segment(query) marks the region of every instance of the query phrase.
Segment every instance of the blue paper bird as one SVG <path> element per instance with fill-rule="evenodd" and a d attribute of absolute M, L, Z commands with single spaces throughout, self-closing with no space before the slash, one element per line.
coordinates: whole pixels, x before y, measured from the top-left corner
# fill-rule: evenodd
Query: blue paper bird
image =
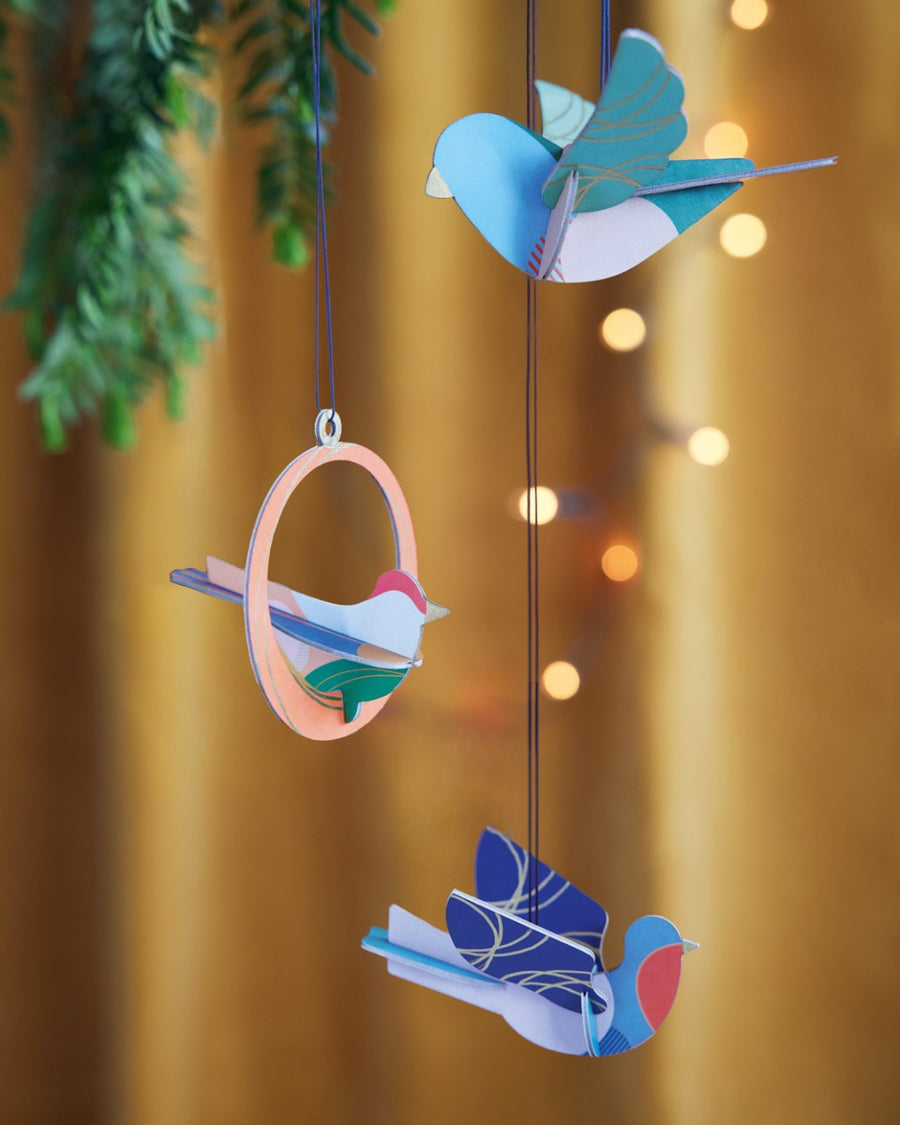
<path fill-rule="evenodd" d="M 601 955 L 608 919 L 605 909 L 543 863 L 536 863 L 525 850 L 497 830 L 489 827 L 481 837 L 476 857 L 476 897 L 453 890 L 446 907 L 447 934 L 395 906 L 391 907 L 388 931 L 374 926 L 362 943 L 364 948 L 387 958 L 390 973 L 497 1013 L 524 1038 L 551 1050 L 595 1057 L 618 1054 L 642 1044 L 655 1033 L 672 1007 L 679 980 L 683 953 L 697 945 L 682 938 L 674 925 L 663 917 L 647 916 L 639 919 L 626 930 L 624 960 L 616 969 L 606 970 Z M 539 922 L 528 919 L 536 904 Z"/>
<path fill-rule="evenodd" d="M 564 282 L 592 281 L 620 274 L 649 257 L 738 190 L 746 178 L 832 164 L 833 158 L 757 170 L 747 158 L 670 161 L 669 157 L 687 133 L 681 77 L 666 62 L 661 46 L 648 34 L 634 29 L 622 33 L 603 94 L 595 107 L 560 87 L 538 82 L 545 132 L 544 137 L 504 117 L 482 113 L 456 120 L 439 137 L 425 191 L 432 196 L 454 198 L 467 217 L 498 252 L 519 269 L 541 279 Z"/>

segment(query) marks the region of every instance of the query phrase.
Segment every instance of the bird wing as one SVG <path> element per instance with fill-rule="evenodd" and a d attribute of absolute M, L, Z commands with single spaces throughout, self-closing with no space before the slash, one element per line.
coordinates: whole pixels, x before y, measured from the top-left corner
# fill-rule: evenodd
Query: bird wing
<path fill-rule="evenodd" d="M 565 88 L 542 80 L 536 80 L 535 87 L 540 101 L 542 129 L 543 136 L 561 147 L 571 144 L 576 138 L 595 110 L 594 104 Z"/>
<path fill-rule="evenodd" d="M 298 599 L 304 599 L 307 604 L 329 605 L 307 597 L 280 584 L 269 582 L 267 590 L 271 622 L 274 628 L 295 640 L 336 656 L 350 658 L 375 668 L 406 671 L 422 662 L 418 653 L 412 659 L 402 654 L 383 648 L 342 631 L 319 623 L 285 607 L 298 608 Z M 207 557 L 207 572 L 194 568 L 175 570 L 169 575 L 172 582 L 234 604 L 243 605 L 244 599 L 243 591 L 244 573 L 242 569 L 212 557 Z"/>
<path fill-rule="evenodd" d="M 688 126 L 682 108 L 684 89 L 680 76 L 667 64 L 659 43 L 646 33 L 632 29 L 622 33 L 603 93 L 592 114 L 544 184 L 542 198 L 546 206 L 553 208 L 572 170 L 580 177 L 575 212 L 604 210 L 627 200 L 636 190 L 657 180 L 666 170 L 669 155 L 684 139 Z"/>
<path fill-rule="evenodd" d="M 353 722 L 358 715 L 362 704 L 382 698 L 396 689 L 409 672 L 409 666 L 395 669 L 378 668 L 356 660 L 340 659 L 323 664 L 304 674 L 303 678 L 315 693 L 331 694 L 340 693 L 345 722 Z"/>
<path fill-rule="evenodd" d="M 317 626 L 307 619 L 291 613 L 270 601 L 269 605 L 271 621 L 274 627 L 291 638 L 326 650 L 355 655 L 359 643 Z M 212 580 L 207 573 L 196 568 L 177 569 L 169 574 L 171 582 L 225 601 L 242 606 L 244 602 L 243 591 Z M 238 573 L 243 581 L 243 571 L 214 559 L 209 559 L 208 563 L 215 563 L 222 567 L 228 567 Z"/>
<path fill-rule="evenodd" d="M 454 890 L 448 898 L 446 913 L 448 932 L 458 952 L 474 968 L 498 980 L 523 987 L 568 1010 L 580 1013 L 582 1009 L 581 995 L 590 988 L 592 975 L 597 969 L 595 954 L 588 947 L 554 933 L 534 923 L 497 908 L 490 903 Z"/>
<path fill-rule="evenodd" d="M 538 921 L 548 930 L 589 947 L 595 955 L 598 967 L 602 968 L 602 944 L 609 917 L 602 906 L 544 863 L 537 862 L 536 877 L 529 888 L 529 862 L 532 858 L 526 850 L 493 827 L 487 827 L 482 834 L 475 858 L 475 883 L 477 896 L 497 908 L 519 917 L 527 917 L 536 897 Z"/>

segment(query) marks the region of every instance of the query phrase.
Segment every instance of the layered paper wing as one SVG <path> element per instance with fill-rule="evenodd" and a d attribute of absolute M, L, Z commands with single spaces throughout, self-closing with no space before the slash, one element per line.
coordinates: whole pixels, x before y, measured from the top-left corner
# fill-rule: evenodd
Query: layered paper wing
<path fill-rule="evenodd" d="M 354 606 L 340 606 L 307 596 L 280 584 L 269 581 L 267 590 L 272 626 L 287 636 L 334 656 L 357 660 L 376 668 L 406 671 L 422 662 L 417 652 L 418 637 L 421 633 L 421 617 L 411 637 L 400 637 L 389 629 L 384 630 L 384 645 L 379 645 L 373 639 L 378 625 L 386 610 L 384 602 L 370 609 L 375 601 L 374 597 Z M 244 570 L 213 557 L 207 557 L 207 571 L 191 568 L 175 570 L 169 575 L 172 582 L 219 599 L 243 606 Z M 357 623 L 355 628 L 346 618 L 361 610 L 366 614 L 366 620 Z M 318 620 L 308 615 L 318 613 Z"/>
<path fill-rule="evenodd" d="M 678 73 L 666 63 L 661 46 L 648 34 L 630 28 L 621 35 L 605 88 L 594 112 L 548 178 L 542 192 L 543 203 L 551 208 L 555 205 L 571 171 L 579 174 L 574 211 L 579 212 L 605 210 L 630 198 L 638 188 L 654 183 L 668 167 L 669 155 L 684 139 L 688 126 L 682 110 L 684 88 Z"/>
<path fill-rule="evenodd" d="M 535 86 L 539 99 L 541 112 L 542 134 L 545 138 L 562 147 L 572 143 L 592 116 L 595 108 L 594 104 L 565 88 L 542 80 L 536 80 Z"/>
<path fill-rule="evenodd" d="M 603 907 L 544 863 L 537 863 L 535 885 L 529 888 L 529 853 L 494 827 L 488 827 L 482 834 L 476 854 L 475 867 L 476 896 L 501 910 L 523 918 L 534 913 L 535 890 L 537 892 L 538 920 L 547 930 L 590 947 L 596 958 L 598 967 L 602 968 L 602 944 L 609 917 Z"/>
<path fill-rule="evenodd" d="M 456 949 L 473 968 L 505 983 L 519 985 L 568 1010 L 581 1014 L 583 993 L 590 989 L 592 976 L 597 967 L 595 956 L 589 948 L 459 891 L 453 891 L 447 900 L 446 915 L 448 931 Z"/>

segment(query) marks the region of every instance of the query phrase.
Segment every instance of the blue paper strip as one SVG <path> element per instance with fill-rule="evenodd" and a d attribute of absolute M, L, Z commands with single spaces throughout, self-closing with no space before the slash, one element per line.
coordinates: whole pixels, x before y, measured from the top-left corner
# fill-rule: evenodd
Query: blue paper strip
<path fill-rule="evenodd" d="M 315 623 L 307 619 L 298 617 L 270 605 L 270 616 L 273 626 L 283 633 L 297 640 L 336 655 L 359 659 L 359 649 L 363 642 Z M 234 604 L 243 605 L 243 596 L 211 582 L 204 571 L 193 568 L 172 571 L 169 579 L 174 583 Z M 381 662 L 368 659 L 365 661 L 373 666 L 395 669 L 412 666 L 409 661 Z"/>
<path fill-rule="evenodd" d="M 471 971 L 421 953 L 391 943 L 388 937 L 388 931 L 380 927 L 371 927 L 369 933 L 361 941 L 362 948 L 382 956 L 395 959 L 411 965 L 467 978 L 485 986 L 502 986 L 500 982 L 484 974 Z"/>

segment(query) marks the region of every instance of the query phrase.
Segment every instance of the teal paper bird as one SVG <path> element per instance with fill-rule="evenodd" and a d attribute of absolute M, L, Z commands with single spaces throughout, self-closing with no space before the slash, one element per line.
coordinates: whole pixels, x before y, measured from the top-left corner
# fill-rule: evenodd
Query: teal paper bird
<path fill-rule="evenodd" d="M 602 96 L 595 107 L 560 87 L 538 82 L 545 132 L 543 136 L 499 115 L 480 113 L 455 121 L 439 136 L 425 190 L 432 197 L 452 197 L 487 241 L 511 264 L 537 278 L 561 282 L 591 281 L 614 276 L 645 260 L 738 190 L 747 178 L 834 164 L 831 158 L 756 170 L 749 159 L 669 160 L 669 156 L 686 137 L 687 123 L 682 108 L 684 89 L 680 76 L 666 62 L 661 46 L 649 34 L 633 29 L 622 33 Z"/>
<path fill-rule="evenodd" d="M 680 979 L 683 954 L 698 945 L 682 938 L 674 924 L 658 915 L 639 918 L 626 930 L 624 959 L 619 966 L 607 970 L 601 953 L 608 920 L 605 908 L 497 830 L 489 827 L 482 835 L 476 857 L 476 897 L 456 890 L 450 894 L 446 908 L 447 933 L 396 906 L 390 907 L 388 929 L 373 927 L 362 942 L 363 948 L 386 958 L 390 973 L 498 1014 L 521 1036 L 542 1047 L 563 1053 L 599 1057 L 623 1053 L 646 1042 L 661 1026 L 672 1007 Z M 537 904 L 538 921 L 530 920 Z"/>

